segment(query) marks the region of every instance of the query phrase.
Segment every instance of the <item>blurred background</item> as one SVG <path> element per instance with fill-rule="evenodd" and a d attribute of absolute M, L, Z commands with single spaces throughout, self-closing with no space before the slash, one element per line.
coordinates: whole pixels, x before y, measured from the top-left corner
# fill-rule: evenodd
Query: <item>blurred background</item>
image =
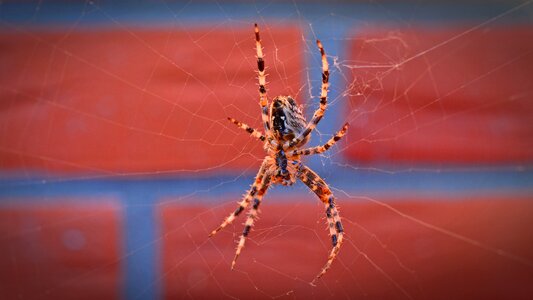
<path fill-rule="evenodd" d="M 316 1 L 219 2 L 213 1 L 1 1 L 0 6 L 0 299 L 94 299 L 271 298 L 414 299 L 532 299 L 533 291 L 533 1 L 345 1 L 328 3 Z M 302 183 L 268 190 L 260 215 L 234 270 L 229 269 L 245 215 L 209 240 L 207 236 L 233 209 L 251 183 L 265 154 L 261 144 L 226 120 L 229 116 L 261 129 L 256 74 L 253 23 L 259 23 L 265 54 L 269 96 L 293 95 L 309 117 L 318 106 L 321 65 L 315 41 L 318 37 L 324 45 L 331 72 L 330 104 L 309 145 L 323 144 L 347 121 L 351 126 L 345 138 L 325 154 L 303 160 L 327 181 L 335 194 L 347 236 L 339 255 L 324 278 L 310 285 L 326 261 L 331 246 L 322 203 Z"/>

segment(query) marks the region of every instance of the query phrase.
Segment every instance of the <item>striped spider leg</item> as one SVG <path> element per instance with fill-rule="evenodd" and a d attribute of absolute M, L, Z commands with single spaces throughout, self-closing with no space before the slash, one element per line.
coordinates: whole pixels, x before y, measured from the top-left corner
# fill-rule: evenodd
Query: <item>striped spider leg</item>
<path fill-rule="evenodd" d="M 237 216 L 239 216 L 242 211 L 247 208 L 249 204 L 256 194 L 265 187 L 264 180 L 266 174 L 268 163 L 268 157 L 263 160 L 263 162 L 255 178 L 255 180 L 250 189 L 243 197 L 243 199 L 238 203 L 239 205 L 235 211 L 231 214 L 223 221 L 221 225 L 220 225 L 209 234 L 209 237 L 213 236 L 219 231 L 224 228 L 228 225 L 232 223 Z"/>
<path fill-rule="evenodd" d="M 247 237 L 253 225 L 255 219 L 257 219 L 258 209 L 263 197 L 270 185 L 271 177 L 268 167 L 273 164 L 270 157 L 266 157 L 263 162 L 252 186 L 248 192 L 244 197 L 235 211 L 226 218 L 221 225 L 212 231 L 209 236 L 210 237 L 233 222 L 236 217 L 245 209 L 246 209 L 251 201 L 253 203 L 247 218 L 244 229 L 239 241 L 234 258 L 231 265 L 231 269 L 233 269 L 245 243 Z"/>
<path fill-rule="evenodd" d="M 296 137 L 288 143 L 288 147 L 293 147 L 299 144 L 308 137 L 310 133 L 314 130 L 319 122 L 322 118 L 327 107 L 327 97 L 329 85 L 329 66 L 326 57 L 325 51 L 321 42 L 318 39 L 316 42 L 321 54 L 322 68 L 322 79 L 320 100 L 320 104 L 319 108 L 315 111 L 312 118 L 307 125 L 300 135 Z"/>
<path fill-rule="evenodd" d="M 260 103 L 262 114 L 262 119 L 264 126 L 265 133 L 270 130 L 270 122 L 268 100 L 267 96 L 266 83 L 266 78 L 264 56 L 260 36 L 258 25 L 254 24 L 256 51 L 258 74 L 259 92 L 260 100 L 259 105 Z M 254 137 L 260 139 L 261 141 L 265 141 L 265 137 L 260 131 L 230 117 L 228 117 L 228 120 L 236 125 L 240 128 L 245 130 L 249 133 Z"/>
<path fill-rule="evenodd" d="M 253 137 L 260 140 L 261 141 L 265 141 L 265 136 L 258 131 L 258 130 L 251 127 L 246 124 L 236 120 L 236 119 L 230 117 L 226 118 L 231 122 L 238 126 L 240 128 L 246 131 Z"/>
<path fill-rule="evenodd" d="M 258 189 L 257 193 L 253 199 L 253 203 L 252 207 L 249 212 L 248 216 L 245 222 L 245 226 L 242 234 L 240 237 L 238 245 L 235 254 L 234 258 L 231 265 L 231 269 L 233 269 L 245 243 L 247 237 L 254 223 L 257 218 L 259 205 L 261 204 L 262 199 L 270 185 L 271 179 L 271 175 L 268 170 L 267 170 Z"/>
<path fill-rule="evenodd" d="M 305 149 L 295 150 L 291 153 L 293 155 L 291 156 L 304 155 L 309 155 L 320 154 L 326 151 L 344 136 L 350 124 L 346 123 L 345 123 L 340 131 L 339 131 L 331 138 L 324 145 Z"/>
<path fill-rule="evenodd" d="M 343 240 L 343 232 L 344 232 L 340 217 L 335 202 L 335 198 L 329 187 L 322 178 L 309 168 L 302 164 L 299 169 L 298 178 L 314 192 L 324 204 L 326 209 L 326 214 L 329 231 L 331 238 L 333 247 L 329 255 L 327 262 L 313 282 L 318 279 L 327 272 L 339 251 Z"/>
<path fill-rule="evenodd" d="M 269 110 L 267 94 L 266 85 L 266 78 L 264 57 L 263 52 L 259 31 L 258 25 L 254 24 L 255 37 L 256 43 L 256 51 L 258 72 L 258 76 L 260 100 L 260 104 L 262 111 L 262 119 L 264 126 L 265 132 L 268 132 L 270 129 L 270 125 Z"/>

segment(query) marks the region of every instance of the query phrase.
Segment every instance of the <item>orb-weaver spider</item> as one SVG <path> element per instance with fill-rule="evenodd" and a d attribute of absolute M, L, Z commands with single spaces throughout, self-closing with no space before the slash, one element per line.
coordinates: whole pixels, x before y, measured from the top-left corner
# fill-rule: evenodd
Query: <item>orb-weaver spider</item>
<path fill-rule="evenodd" d="M 310 122 L 307 122 L 300 109 L 291 96 L 277 96 L 270 104 L 267 98 L 265 66 L 258 25 L 255 23 L 255 33 L 258 73 L 260 104 L 262 111 L 262 120 L 264 124 L 264 134 L 257 130 L 232 118 L 227 119 L 264 143 L 264 148 L 267 153 L 256 176 L 255 181 L 234 212 L 227 217 L 220 226 L 211 232 L 210 236 L 232 223 L 237 216 L 252 203 L 231 267 L 233 269 L 256 218 L 261 201 L 269 186 L 273 184 L 292 185 L 298 178 L 316 194 L 324 204 L 328 225 L 333 247 L 329 255 L 328 260 L 316 278 L 320 277 L 326 273 L 337 255 L 342 244 L 344 231 L 338 211 L 335 204 L 335 198 L 325 181 L 301 162 L 301 156 L 324 153 L 346 133 L 348 126 L 347 122 L 325 145 L 304 149 L 300 149 L 310 140 L 310 134 L 322 118 L 327 106 L 327 96 L 329 84 L 329 67 L 321 41 L 317 40 L 317 45 L 321 53 L 322 67 L 322 82 L 319 108 L 315 112 Z"/>

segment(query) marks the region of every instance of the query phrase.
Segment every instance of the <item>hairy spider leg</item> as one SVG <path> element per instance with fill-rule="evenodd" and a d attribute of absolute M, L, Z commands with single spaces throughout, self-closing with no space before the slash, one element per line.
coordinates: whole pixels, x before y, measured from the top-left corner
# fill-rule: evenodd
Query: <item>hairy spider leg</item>
<path fill-rule="evenodd" d="M 335 198 L 329 187 L 321 177 L 305 165 L 301 164 L 298 173 L 298 178 L 314 192 L 324 204 L 326 209 L 326 214 L 328 225 L 333 247 L 329 255 L 328 260 L 320 272 L 313 281 L 316 280 L 326 273 L 339 252 L 343 239 L 343 232 L 344 232 L 338 210 L 335 204 Z"/>
<path fill-rule="evenodd" d="M 260 190 L 264 188 L 263 180 L 265 173 L 267 169 L 268 160 L 269 159 L 265 158 L 256 176 L 255 180 L 250 189 L 239 203 L 239 205 L 236 210 L 227 217 L 220 226 L 213 230 L 209 235 L 209 237 L 213 236 L 219 231 L 224 228 L 228 225 L 232 223 L 237 216 L 248 206 L 251 200 L 256 194 Z"/>
<path fill-rule="evenodd" d="M 254 223 L 257 218 L 258 210 L 260 204 L 263 197 L 270 185 L 271 175 L 267 173 L 263 178 L 262 184 L 253 200 L 253 204 L 248 216 L 247 220 L 246 220 L 244 229 L 239 241 L 231 267 L 233 269 L 240 254 L 244 246 L 247 237 Z"/>
<path fill-rule="evenodd" d="M 311 155 L 318 154 L 322 153 L 326 151 L 330 148 L 345 135 L 349 125 L 348 123 L 345 123 L 341 130 L 336 133 L 333 137 L 329 139 L 327 143 L 321 146 L 318 146 L 310 148 L 298 150 L 294 150 L 291 154 L 293 155 L 291 156 L 304 155 Z"/>
<path fill-rule="evenodd" d="M 231 122 L 238 126 L 240 128 L 246 131 L 253 137 L 262 141 L 265 141 L 265 136 L 261 134 L 258 130 L 251 127 L 246 124 L 239 121 L 233 118 L 229 117 L 227 119 Z"/>
<path fill-rule="evenodd" d="M 265 133 L 270 130 L 268 100 L 267 96 L 266 83 L 265 65 L 263 51 L 259 31 L 258 25 L 254 24 L 255 28 L 256 50 L 257 61 L 258 71 L 259 91 L 260 99 L 260 104 L 262 111 L 262 120 L 264 124 Z"/>
<path fill-rule="evenodd" d="M 293 147 L 298 144 L 308 136 L 317 125 L 322 118 L 327 107 L 327 96 L 329 85 L 329 68 L 327 60 L 326 55 L 321 42 L 317 39 L 317 45 L 319 49 L 321 54 L 322 66 L 322 79 L 320 101 L 320 106 L 315 112 L 311 120 L 308 124 L 305 129 L 299 136 L 295 138 L 289 143 L 288 147 Z"/>

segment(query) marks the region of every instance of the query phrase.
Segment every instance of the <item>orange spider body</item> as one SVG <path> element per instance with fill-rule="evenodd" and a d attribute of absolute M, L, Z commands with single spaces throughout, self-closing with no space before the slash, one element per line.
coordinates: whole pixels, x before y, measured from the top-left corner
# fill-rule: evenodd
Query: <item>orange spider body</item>
<path fill-rule="evenodd" d="M 227 118 L 233 123 L 245 130 L 252 136 L 264 142 L 264 148 L 267 154 L 262 163 L 254 183 L 235 211 L 227 217 L 221 225 L 210 233 L 210 237 L 229 224 L 245 209 L 252 203 L 252 205 L 231 266 L 233 269 L 255 220 L 257 219 L 258 209 L 267 190 L 272 184 L 291 185 L 298 179 L 306 185 L 317 195 L 324 205 L 333 248 L 325 265 L 315 279 L 321 277 L 330 267 L 338 253 L 343 240 L 344 231 L 338 211 L 335 204 L 335 198 L 325 181 L 301 162 L 301 156 L 324 153 L 343 136 L 348 128 L 348 123 L 324 145 L 305 149 L 300 149 L 310 140 L 310 135 L 323 116 L 327 106 L 327 95 L 329 84 L 329 69 L 325 53 L 321 43 L 317 39 L 317 44 L 321 54 L 322 62 L 322 83 L 320 99 L 320 105 L 309 122 L 305 118 L 301 110 L 291 96 L 279 96 L 273 99 L 270 105 L 267 97 L 265 65 L 258 27 L 256 23 L 255 28 L 260 104 L 262 111 L 262 119 L 264 127 L 264 134 L 257 130 L 232 118 Z"/>
<path fill-rule="evenodd" d="M 291 141 L 303 132 L 307 124 L 301 110 L 296 104 L 293 98 L 289 96 L 279 96 L 274 99 L 270 106 L 269 115 L 271 134 L 266 138 L 265 147 L 268 154 L 275 158 L 275 162 L 272 166 L 273 182 L 284 185 L 292 185 L 296 180 L 295 174 L 297 170 L 295 166 L 299 163 L 299 155 L 287 157 L 287 153 L 291 153 L 291 150 L 304 145 L 309 139 L 309 135 L 296 145 L 290 148 L 284 148 L 283 144 L 288 141 Z"/>

